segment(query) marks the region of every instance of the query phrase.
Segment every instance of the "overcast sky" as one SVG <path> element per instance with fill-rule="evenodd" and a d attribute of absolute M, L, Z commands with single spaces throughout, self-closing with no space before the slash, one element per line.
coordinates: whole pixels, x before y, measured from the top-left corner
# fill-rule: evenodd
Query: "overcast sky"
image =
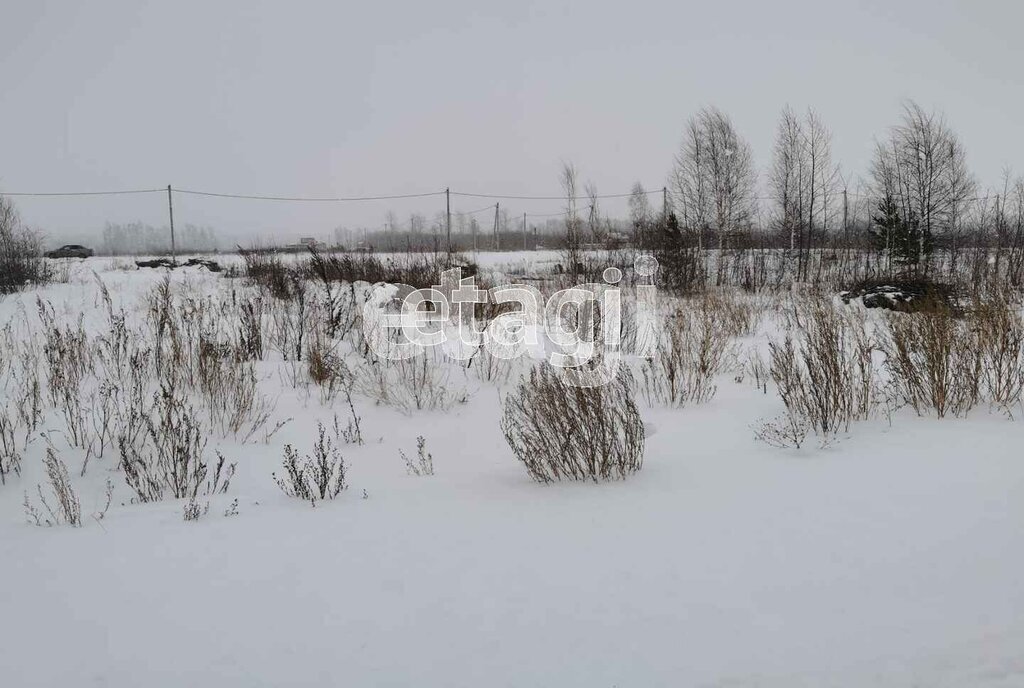
<path fill-rule="evenodd" d="M 0 17 L 0 188 L 7 191 L 97 190 L 167 186 L 246 194 L 325 196 L 429 192 L 440 189 L 531 195 L 557 193 L 560 160 L 570 160 L 604 193 L 627 192 L 635 180 L 657 189 L 665 183 L 685 120 L 703 105 L 716 105 L 732 116 L 740 133 L 752 143 L 759 169 L 767 167 L 777 118 L 782 106 L 815 107 L 834 132 L 834 155 L 851 178 L 865 174 L 874 139 L 895 122 L 906 97 L 942 111 L 966 144 L 970 163 L 983 186 L 995 185 L 1005 165 L 1024 171 L 1024 51 L 1021 47 L 1022 2 L 647 2 L 460 1 L 410 2 L 216 2 L 207 1 L 59 2 L 4 0 Z M 387 210 L 432 214 L 443 209 L 443 197 L 415 201 L 320 205 L 175 197 L 176 222 L 202 224 L 243 236 L 326 235 L 334 226 L 381 225 Z M 166 197 L 156 195 L 77 199 L 17 199 L 25 221 L 54 235 L 100 229 L 106 220 L 166 224 Z M 507 202 L 511 213 L 558 211 L 559 202 Z M 455 209 L 474 210 L 488 201 L 456 198 Z"/>

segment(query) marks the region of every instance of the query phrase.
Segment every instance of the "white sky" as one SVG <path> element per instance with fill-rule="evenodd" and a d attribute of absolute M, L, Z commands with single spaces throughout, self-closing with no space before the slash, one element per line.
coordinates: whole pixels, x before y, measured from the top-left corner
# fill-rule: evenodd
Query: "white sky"
<path fill-rule="evenodd" d="M 636 179 L 653 188 L 665 183 L 686 117 L 712 103 L 727 111 L 753 146 L 760 170 L 767 167 L 778 114 L 784 105 L 815 107 L 835 133 L 834 154 L 851 177 L 865 174 L 874 138 L 896 120 L 905 97 L 942 111 L 968 147 L 969 160 L 983 186 L 994 186 L 1008 164 L 1024 171 L 1023 4 L 1015 2 L 603 2 L 599 3 L 447 1 L 425 3 L 116 1 L 72 2 L 4 0 L 0 14 L 0 187 L 7 191 L 95 190 L 165 186 L 255 194 L 339 196 L 453 190 L 523 194 L 557 194 L 559 161 L 569 159 L 604 193 L 626 192 Z M 387 210 L 432 214 L 443 209 L 443 198 L 404 202 L 328 205 L 176 198 L 176 223 L 207 224 L 239 236 L 326 235 L 336 224 L 380 226 Z M 166 223 L 166 198 L 157 196 L 17 201 L 27 222 L 55 234 L 97 230 L 106 220 Z M 510 213 L 558 211 L 559 202 L 507 202 Z M 453 198 L 455 209 L 474 210 L 488 201 Z"/>

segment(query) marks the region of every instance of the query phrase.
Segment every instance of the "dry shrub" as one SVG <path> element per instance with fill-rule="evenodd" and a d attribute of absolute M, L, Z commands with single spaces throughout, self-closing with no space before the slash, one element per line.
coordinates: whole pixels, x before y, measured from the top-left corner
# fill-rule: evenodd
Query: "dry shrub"
<path fill-rule="evenodd" d="M 430 476 L 434 475 L 434 467 L 432 454 L 426 451 L 425 445 L 426 441 L 423 436 L 417 436 L 417 455 L 415 461 L 407 456 L 404 451 L 400 449 L 400 454 L 406 466 L 407 473 L 417 476 Z"/>
<path fill-rule="evenodd" d="M 6 484 L 7 476 L 12 473 L 20 476 L 21 462 L 21 456 L 18 450 L 16 441 L 17 421 L 11 417 L 6 408 L 2 408 L 0 412 L 0 484 Z"/>
<path fill-rule="evenodd" d="M 307 270 L 319 285 L 321 297 L 316 301 L 319 312 L 316 317 L 325 328 L 329 337 L 343 337 L 355 326 L 359 310 L 356 306 L 356 294 L 354 286 L 355 279 L 347 279 L 347 286 L 340 284 L 336 267 L 338 258 L 331 256 L 327 256 L 312 248 Z"/>
<path fill-rule="evenodd" d="M 1024 393 L 1024 327 L 1018 309 L 1004 296 L 997 295 L 987 304 L 980 305 L 973 314 L 974 329 L 982 359 L 982 378 L 983 394 L 993 406 L 1012 416 Z"/>
<path fill-rule="evenodd" d="M 714 316 L 720 323 L 723 329 L 732 337 L 752 336 L 756 331 L 764 311 L 763 305 L 750 296 L 736 289 L 717 289 L 709 291 L 703 295 L 701 306 L 702 310 Z"/>
<path fill-rule="evenodd" d="M 258 296 L 240 303 L 239 312 L 240 316 L 237 349 L 243 360 L 262 360 L 264 356 L 263 329 L 263 322 L 265 315 L 264 299 Z"/>
<path fill-rule="evenodd" d="M 222 436 L 233 435 L 246 442 L 268 422 L 272 408 L 270 403 L 259 391 L 254 363 L 239 360 L 233 347 L 220 347 L 208 343 L 199 347 L 197 367 L 196 389 L 208 415 L 210 429 L 218 429 Z"/>
<path fill-rule="evenodd" d="M 52 278 L 51 271 L 42 257 L 39 237 L 21 223 L 20 216 L 11 201 L 0 195 L 0 295 L 15 292 L 28 286 L 46 283 Z"/>
<path fill-rule="evenodd" d="M 80 316 L 75 327 L 58 325 L 52 305 L 37 298 L 37 306 L 45 338 L 43 351 L 47 365 L 47 385 L 50 404 L 60 412 L 67 429 L 65 434 L 72 446 L 84 447 L 88 444 L 86 417 L 86 409 L 83 405 L 82 383 L 94 370 L 92 350 Z"/>
<path fill-rule="evenodd" d="M 255 285 L 275 298 L 285 300 L 289 300 L 295 297 L 301 278 L 296 269 L 286 264 L 280 255 L 272 251 L 258 249 L 248 250 L 238 249 L 245 264 L 245 275 Z"/>
<path fill-rule="evenodd" d="M 279 352 L 284 360 L 302 361 L 304 351 L 304 338 L 309 325 L 309 310 L 304 282 L 298 282 L 293 298 L 289 300 L 275 299 L 268 304 L 270 309 L 268 338 L 271 348 Z"/>
<path fill-rule="evenodd" d="M 343 442 L 336 416 L 333 428 L 333 438 L 327 435 L 324 425 L 318 422 L 318 438 L 313 447 L 313 456 L 306 455 L 305 460 L 301 461 L 299 455 L 290 444 L 285 446 L 283 464 L 285 475 L 279 478 L 276 473 L 272 474 L 273 479 L 286 495 L 308 501 L 314 506 L 319 500 L 329 499 L 333 500 L 347 487 L 346 480 L 347 466 L 338 446 Z"/>
<path fill-rule="evenodd" d="M 48 446 L 44 462 L 48 481 L 52 495 L 53 504 L 44 496 L 41 484 L 37 486 L 37 493 L 45 515 L 31 503 L 26 491 L 23 504 L 27 518 L 31 524 L 49 526 L 65 524 L 77 527 L 82 526 L 80 501 L 72 486 L 66 466 L 57 456 L 52 448 Z"/>
<path fill-rule="evenodd" d="M 546 483 L 562 479 L 593 480 L 622 479 L 641 468 L 645 438 L 643 424 L 630 390 L 630 380 L 625 372 L 608 384 L 596 387 L 578 387 L 567 384 L 559 372 L 549 365 L 545 364 L 533 370 L 505 400 L 501 427 L 509 446 L 535 480 Z"/>
<path fill-rule="evenodd" d="M 357 369 L 355 379 L 356 389 L 383 404 L 391 406 L 407 414 L 422 410 L 447 410 L 457 403 L 465 402 L 468 392 L 451 379 L 451 371 L 444 361 L 428 351 L 409 358 L 396 360 L 368 360 Z"/>
<path fill-rule="evenodd" d="M 890 374 L 894 391 L 898 399 L 912 407 L 918 414 L 933 413 L 940 419 L 948 415 L 965 416 L 978 402 L 981 395 L 982 359 L 977 340 L 972 334 L 967 320 L 957 318 L 946 308 L 937 307 L 910 314 L 892 314 L 887 318 L 882 343 L 886 356 L 886 366 Z"/>
<path fill-rule="evenodd" d="M 26 443 L 31 433 L 36 431 L 42 420 L 44 408 L 40 370 L 39 356 L 37 351 L 34 347 L 28 346 L 20 353 L 17 364 L 13 369 L 13 373 L 16 384 L 16 388 L 14 396 L 18 418 L 18 423 L 24 428 Z"/>
<path fill-rule="evenodd" d="M 167 275 L 148 296 L 147 318 L 152 334 L 152 351 L 145 352 L 145 358 L 162 385 L 192 393 L 207 414 L 209 429 L 223 436 L 232 435 L 247 442 L 268 424 L 273 406 L 260 391 L 254 360 L 263 354 L 261 326 L 263 305 L 259 301 L 220 300 L 206 295 L 190 293 L 186 285 L 176 294 Z"/>
<path fill-rule="evenodd" d="M 371 254 L 324 254 L 313 250 L 308 261 L 300 265 L 299 269 L 303 275 L 325 282 L 345 282 L 351 284 L 358 282 L 404 284 L 417 288 L 427 288 L 440 284 L 440 273 L 446 269 L 457 266 L 461 268 L 463 277 L 477 274 L 477 266 L 460 254 L 426 253 L 408 253 L 381 258 Z"/>
<path fill-rule="evenodd" d="M 786 408 L 786 414 L 780 419 L 763 424 L 756 432 L 759 438 L 775 446 L 801 446 L 807 434 L 812 432 L 826 442 L 837 434 L 848 430 L 852 422 L 869 418 L 878 401 L 878 382 L 872 361 L 873 344 L 867 333 L 863 317 L 838 312 L 829 301 L 814 300 L 809 303 L 795 337 L 788 334 L 783 341 L 769 343 L 771 358 L 769 373 Z"/>
<path fill-rule="evenodd" d="M 727 327 L 714 304 L 700 299 L 690 307 L 678 309 L 665 320 L 665 326 L 659 334 L 654 356 L 646 360 L 642 368 L 643 385 L 641 391 L 648 403 L 675 406 L 705 403 L 713 398 L 717 390 L 714 379 L 722 370 L 729 354 L 731 338 Z"/>
<path fill-rule="evenodd" d="M 763 357 L 755 350 L 748 350 L 741 370 L 736 377 L 736 381 L 742 383 L 745 379 L 749 379 L 755 387 L 767 394 L 767 383 L 771 378 L 769 365 L 765 361 Z"/>
<path fill-rule="evenodd" d="M 306 356 L 306 368 L 310 380 L 316 384 L 319 390 L 321 405 L 331 404 L 342 392 L 349 393 L 354 382 L 353 375 L 341 356 L 336 352 L 337 344 L 319 325 L 314 327 L 308 338 L 308 346 Z"/>
<path fill-rule="evenodd" d="M 176 390 L 165 386 L 155 398 L 151 411 L 145 418 L 147 434 L 132 444 L 124 435 L 119 440 L 121 460 L 126 482 L 136 494 L 138 501 L 145 503 L 164 499 L 166 492 L 173 497 L 195 500 L 203 487 L 208 496 L 226 491 L 235 470 L 235 463 L 224 469 L 224 459 L 218 452 L 218 462 L 212 473 L 205 458 L 206 438 L 201 423 L 192 409 Z"/>

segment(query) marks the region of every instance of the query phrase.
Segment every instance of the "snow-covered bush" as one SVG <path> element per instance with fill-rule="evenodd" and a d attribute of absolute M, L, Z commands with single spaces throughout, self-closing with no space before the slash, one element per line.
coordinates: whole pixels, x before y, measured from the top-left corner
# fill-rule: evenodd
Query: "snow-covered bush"
<path fill-rule="evenodd" d="M 630 390 L 630 381 L 624 371 L 610 383 L 595 387 L 570 386 L 553 367 L 545 364 L 533 370 L 505 400 L 501 428 L 511 449 L 535 480 L 545 483 L 561 479 L 588 480 L 621 479 L 641 468 L 645 440 L 643 424 Z"/>

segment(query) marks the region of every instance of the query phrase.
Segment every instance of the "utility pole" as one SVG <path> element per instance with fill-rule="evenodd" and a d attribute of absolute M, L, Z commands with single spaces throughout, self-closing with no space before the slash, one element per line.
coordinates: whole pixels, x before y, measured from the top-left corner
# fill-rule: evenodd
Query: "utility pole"
<path fill-rule="evenodd" d="M 843 225 L 846 263 L 848 264 L 849 257 L 851 248 L 849 242 L 848 217 L 848 201 L 847 188 L 844 186 L 842 194 L 843 196 Z"/>
<path fill-rule="evenodd" d="M 663 212 L 664 220 L 667 224 L 668 212 L 668 208 L 667 187 L 663 187 Z"/>
<path fill-rule="evenodd" d="M 500 250 L 499 218 L 499 212 L 500 202 L 496 202 L 495 210 L 494 223 L 495 248 L 496 252 Z"/>
<path fill-rule="evenodd" d="M 523 237 L 523 249 L 527 251 L 527 214 L 523 212 L 523 223 L 522 227 Z"/>
<path fill-rule="evenodd" d="M 450 255 L 452 251 L 451 236 L 451 220 L 450 197 L 450 189 L 446 187 L 445 195 L 446 193 L 446 218 L 447 240 L 447 253 Z"/>
<path fill-rule="evenodd" d="M 173 213 L 172 192 L 172 188 L 169 184 L 167 188 L 169 215 L 170 234 L 171 244 L 172 264 L 176 264 L 176 251 L 175 238 Z"/>

